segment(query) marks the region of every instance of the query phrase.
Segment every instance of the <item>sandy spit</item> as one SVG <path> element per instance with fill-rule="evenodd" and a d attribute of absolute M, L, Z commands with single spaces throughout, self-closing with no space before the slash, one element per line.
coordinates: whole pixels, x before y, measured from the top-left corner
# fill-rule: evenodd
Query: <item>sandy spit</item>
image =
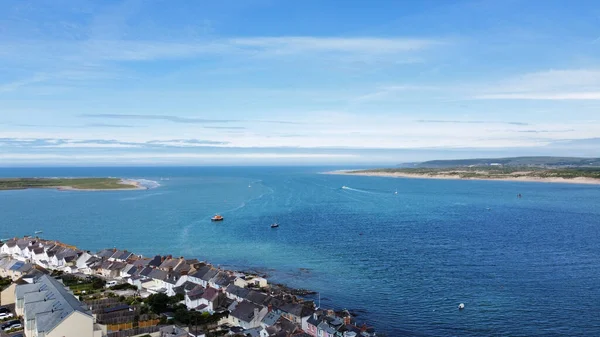
<path fill-rule="evenodd" d="M 135 190 L 147 190 L 148 188 L 141 185 L 138 181 L 132 180 L 122 179 L 119 184 L 128 185 L 132 185 L 136 187 L 127 187 L 111 189 L 87 189 L 75 188 L 71 186 L 67 186 L 49 187 L 47 188 L 52 188 L 63 191 L 112 191 Z"/>
<path fill-rule="evenodd" d="M 571 179 L 560 178 L 522 177 L 483 178 L 463 178 L 457 175 L 445 174 L 432 175 L 422 174 L 417 174 L 398 172 L 353 172 L 349 170 L 338 170 L 336 171 L 325 172 L 322 174 L 347 175 L 355 175 L 381 177 L 402 178 L 425 179 L 459 180 L 478 180 L 501 181 L 539 182 L 550 183 L 560 183 L 585 184 L 600 185 L 600 179 L 589 178 L 585 177 L 579 177 Z"/>

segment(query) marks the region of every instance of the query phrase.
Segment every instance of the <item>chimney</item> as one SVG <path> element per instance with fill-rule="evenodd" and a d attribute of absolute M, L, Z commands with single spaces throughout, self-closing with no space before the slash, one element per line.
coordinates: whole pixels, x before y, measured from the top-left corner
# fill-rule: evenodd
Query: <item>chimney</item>
<path fill-rule="evenodd" d="M 253 319 L 257 319 L 259 315 L 259 310 L 258 308 L 254 308 L 254 315 Z"/>
<path fill-rule="evenodd" d="M 314 320 L 318 320 L 318 316 L 316 312 L 313 313 L 313 318 Z"/>
<path fill-rule="evenodd" d="M 268 307 L 268 312 L 270 313 L 272 310 L 273 309 L 272 304 L 269 304 Z"/>

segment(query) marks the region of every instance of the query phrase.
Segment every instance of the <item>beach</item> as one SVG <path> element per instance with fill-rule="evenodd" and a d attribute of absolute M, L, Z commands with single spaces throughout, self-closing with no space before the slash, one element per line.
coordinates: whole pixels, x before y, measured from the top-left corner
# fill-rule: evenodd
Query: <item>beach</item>
<path fill-rule="evenodd" d="M 61 191 L 113 191 L 136 190 L 146 190 L 149 188 L 144 186 L 139 182 L 135 180 L 125 179 L 120 179 L 122 180 L 118 183 L 123 185 L 123 188 L 113 188 L 109 189 L 93 188 L 79 188 L 71 186 L 65 186 L 47 187 L 47 188 L 60 190 Z"/>
<path fill-rule="evenodd" d="M 521 176 L 530 172 L 517 172 L 499 177 L 481 176 L 483 177 L 461 177 L 460 175 L 441 172 L 434 174 L 423 174 L 400 172 L 386 172 L 364 171 L 342 170 L 325 172 L 322 174 L 341 175 L 368 176 L 379 177 L 401 178 L 424 179 L 458 180 L 472 180 L 495 181 L 509 181 L 532 182 L 555 183 L 583 184 L 594 185 L 600 185 L 600 179 L 597 179 L 585 177 L 577 177 L 569 179 L 558 177 L 543 177 Z"/>

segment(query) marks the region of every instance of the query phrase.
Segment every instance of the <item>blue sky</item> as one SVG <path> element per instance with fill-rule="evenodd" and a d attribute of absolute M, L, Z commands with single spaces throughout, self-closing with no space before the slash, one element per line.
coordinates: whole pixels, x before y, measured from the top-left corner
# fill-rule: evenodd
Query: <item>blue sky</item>
<path fill-rule="evenodd" d="M 506 155 L 561 155 L 600 156 L 600 5 L 595 1 L 510 0 L 496 1 L 277 1 L 273 0 L 171 1 L 36 1 L 0 1 L 0 165 L 57 164 L 114 164 L 389 163 L 429 159 Z"/>

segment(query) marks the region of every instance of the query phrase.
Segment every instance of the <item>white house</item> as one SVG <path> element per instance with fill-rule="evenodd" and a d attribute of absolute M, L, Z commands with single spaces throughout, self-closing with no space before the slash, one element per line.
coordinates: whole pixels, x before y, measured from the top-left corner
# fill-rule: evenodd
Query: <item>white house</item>
<path fill-rule="evenodd" d="M 198 285 L 195 288 L 185 294 L 185 303 L 187 308 L 191 310 L 191 309 L 195 309 L 201 306 L 202 295 L 203 295 L 205 290 L 202 286 Z"/>
<path fill-rule="evenodd" d="M 79 271 L 85 274 L 91 274 L 92 272 L 87 263 L 92 257 L 92 255 L 87 252 L 83 252 L 78 257 L 75 262 L 75 265 Z"/>

